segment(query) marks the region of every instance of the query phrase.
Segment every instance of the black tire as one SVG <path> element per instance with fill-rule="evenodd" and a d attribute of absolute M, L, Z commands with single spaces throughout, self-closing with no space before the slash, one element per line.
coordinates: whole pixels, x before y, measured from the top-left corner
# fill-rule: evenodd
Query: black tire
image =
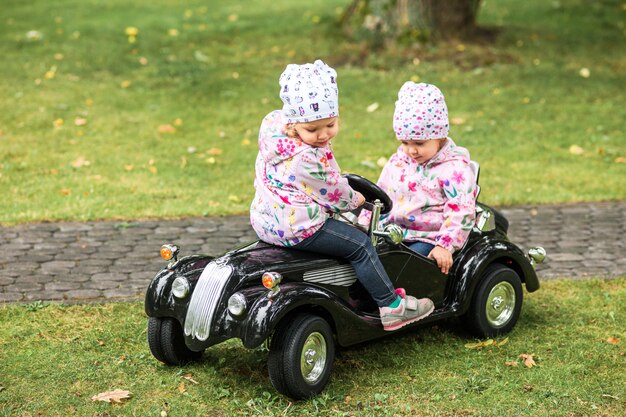
<path fill-rule="evenodd" d="M 268 368 L 270 380 L 275 389 L 285 395 L 296 400 L 310 398 L 320 393 L 324 388 L 329 380 L 335 353 L 335 349 L 332 330 L 327 321 L 318 316 L 310 314 L 300 314 L 292 320 L 281 322 L 271 341 L 268 359 Z"/>
<path fill-rule="evenodd" d="M 149 348 L 154 357 L 161 362 L 165 362 L 165 358 L 161 344 L 161 335 L 160 337 L 162 320 L 154 317 L 149 317 L 148 322 L 147 336 Z"/>
<path fill-rule="evenodd" d="M 152 353 L 154 357 L 165 364 L 178 366 L 186 364 L 190 362 L 199 361 L 202 356 L 203 351 L 196 352 L 191 350 L 186 346 L 182 328 L 180 324 L 176 319 L 170 318 L 156 318 L 150 317 L 148 323 L 148 342 Z"/>
<path fill-rule="evenodd" d="M 523 301 L 523 294 L 521 280 L 515 271 L 503 265 L 493 264 L 488 267 L 474 292 L 468 312 L 462 317 L 464 322 L 475 335 L 481 338 L 499 336 L 507 333 L 513 329 L 519 317 Z"/>

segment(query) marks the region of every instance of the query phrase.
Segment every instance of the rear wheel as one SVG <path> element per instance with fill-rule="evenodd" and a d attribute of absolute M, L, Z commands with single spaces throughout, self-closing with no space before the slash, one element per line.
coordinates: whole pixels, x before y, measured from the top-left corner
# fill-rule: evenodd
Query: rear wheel
<path fill-rule="evenodd" d="M 325 387 L 329 379 L 335 352 L 332 330 L 326 320 L 318 316 L 309 314 L 302 314 L 297 316 L 292 320 L 280 324 L 272 339 L 268 359 L 268 367 L 270 380 L 277 391 L 294 399 L 305 399 L 319 394 Z"/>
<path fill-rule="evenodd" d="M 523 301 L 523 292 L 520 278 L 515 271 L 503 265 L 495 264 L 489 266 L 486 270 L 481 281 L 475 291 L 468 311 L 463 317 L 464 321 L 478 337 L 492 337 L 508 333 L 515 325 L 519 317 Z"/>
<path fill-rule="evenodd" d="M 176 319 L 170 318 L 158 318 L 150 317 L 148 321 L 148 343 L 153 356 L 160 361 L 168 365 L 183 365 L 187 363 L 200 360 L 203 351 L 196 352 L 191 350 L 186 346 L 182 328 L 180 324 Z"/>

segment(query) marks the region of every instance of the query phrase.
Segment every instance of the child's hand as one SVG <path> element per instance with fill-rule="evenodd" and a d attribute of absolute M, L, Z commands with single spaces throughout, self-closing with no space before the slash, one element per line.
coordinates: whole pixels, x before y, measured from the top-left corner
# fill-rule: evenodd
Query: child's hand
<path fill-rule="evenodd" d="M 429 258 L 434 259 L 441 270 L 443 274 L 448 274 L 450 268 L 451 268 L 453 261 L 452 257 L 452 253 L 440 246 L 435 246 L 431 251 L 428 256 Z"/>
<path fill-rule="evenodd" d="M 358 207 L 362 206 L 365 202 L 365 198 L 364 197 L 360 192 L 355 192 L 357 193 L 358 201 Z"/>

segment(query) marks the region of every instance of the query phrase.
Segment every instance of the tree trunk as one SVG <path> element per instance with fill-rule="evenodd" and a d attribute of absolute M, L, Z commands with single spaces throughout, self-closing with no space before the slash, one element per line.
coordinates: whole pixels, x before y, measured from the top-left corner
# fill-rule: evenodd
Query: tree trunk
<path fill-rule="evenodd" d="M 481 0 L 354 0 L 351 4 L 347 7 L 342 18 L 343 25 L 354 35 L 362 34 L 366 38 L 394 40 L 407 39 L 412 42 L 434 38 L 464 38 L 471 35 L 476 28 L 476 17 L 479 6 Z"/>

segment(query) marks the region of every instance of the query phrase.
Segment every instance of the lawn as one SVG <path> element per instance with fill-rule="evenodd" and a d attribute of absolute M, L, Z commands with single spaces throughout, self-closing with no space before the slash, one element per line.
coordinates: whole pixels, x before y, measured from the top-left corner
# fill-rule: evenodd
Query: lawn
<path fill-rule="evenodd" d="M 0 416 L 230 416 L 234 415 L 261 416 L 445 416 L 622 416 L 626 406 L 625 342 L 626 280 L 554 281 L 544 283 L 540 291 L 527 295 L 518 326 L 508 336 L 495 339 L 491 345 L 471 338 L 453 321 L 339 351 L 329 385 L 321 395 L 309 401 L 293 402 L 275 392 L 267 376 L 267 351 L 247 350 L 234 340 L 209 348 L 200 363 L 181 367 L 166 367 L 151 357 L 146 340 L 146 318 L 140 303 L 71 306 L 35 304 L 0 307 Z M 117 389 L 131 392 L 130 397 L 119 404 L 92 401 L 92 396 Z M 526 355 L 534 361 L 525 364 L 521 355 Z"/>
<path fill-rule="evenodd" d="M 263 116 L 280 105 L 277 80 L 285 65 L 322 58 L 338 69 L 342 129 L 333 146 L 342 169 L 376 180 L 382 162 L 396 147 L 390 124 L 397 89 L 408 79 L 434 83 L 446 94 L 452 122 L 451 137 L 468 149 L 481 166 L 482 200 L 494 205 L 626 199 L 625 72 L 623 5 L 616 1 L 485 1 L 478 17 L 481 25 L 500 28 L 500 35 L 493 44 L 454 43 L 373 53 L 356 41 L 346 39 L 335 23 L 347 0 L 323 0 L 306 3 L 278 0 L 215 2 L 158 0 L 144 2 L 78 0 L 32 1 L 4 0 L 0 13 L 0 50 L 4 59 L 0 72 L 0 185 L 6 195 L 0 202 L 0 223 L 7 225 L 34 221 L 163 218 L 246 213 L 253 194 L 253 167 L 258 127 Z"/>

